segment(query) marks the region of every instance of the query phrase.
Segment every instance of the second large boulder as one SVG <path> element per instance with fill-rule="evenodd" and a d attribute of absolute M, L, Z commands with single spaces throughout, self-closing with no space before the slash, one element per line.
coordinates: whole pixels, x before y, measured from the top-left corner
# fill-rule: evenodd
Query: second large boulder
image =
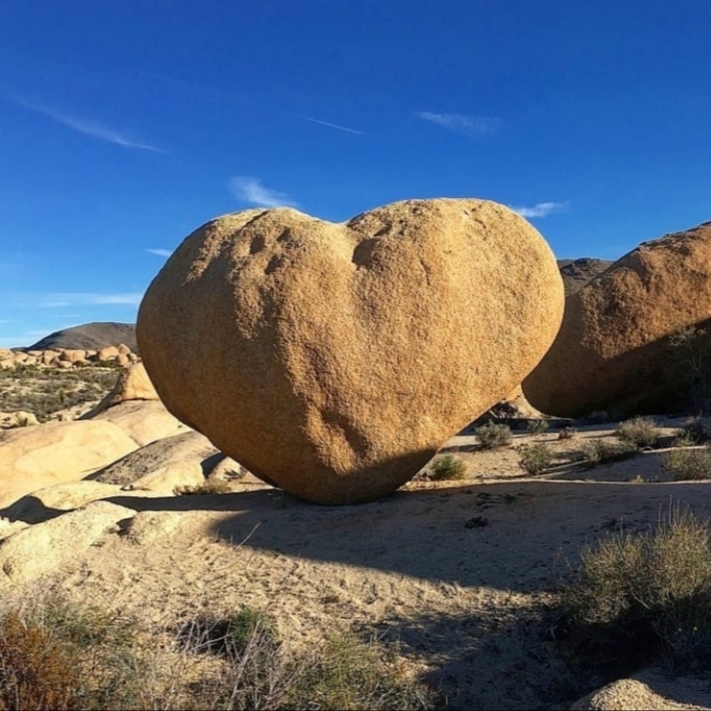
<path fill-rule="evenodd" d="M 550 415 L 576 417 L 601 409 L 616 417 L 639 413 L 661 413 L 678 411 L 689 405 L 689 389 L 695 368 L 702 379 L 711 377 L 711 362 L 703 363 L 700 358 L 711 351 L 708 335 L 700 333 L 711 324 L 711 222 L 697 227 L 644 243 L 623 257 L 566 300 L 563 324 L 551 350 L 523 383 L 524 393 L 533 406 Z"/>

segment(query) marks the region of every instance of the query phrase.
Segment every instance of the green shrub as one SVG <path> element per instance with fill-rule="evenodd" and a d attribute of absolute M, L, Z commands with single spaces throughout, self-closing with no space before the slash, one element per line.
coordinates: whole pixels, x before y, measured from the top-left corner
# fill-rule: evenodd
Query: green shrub
<path fill-rule="evenodd" d="M 705 480 L 711 478 L 711 451 L 705 448 L 693 449 L 687 449 L 677 448 L 668 452 L 664 457 L 662 463 L 662 471 L 673 475 L 675 481 L 698 480 Z"/>
<path fill-rule="evenodd" d="M 629 420 L 619 423 L 616 429 L 616 435 L 623 441 L 638 447 L 654 447 L 661 435 L 661 432 L 652 419 L 645 417 L 636 417 Z"/>
<path fill-rule="evenodd" d="M 602 630 L 610 641 L 629 639 L 653 643 L 650 651 L 668 650 L 678 660 L 690 660 L 702 649 L 708 651 L 711 640 L 711 548 L 708 521 L 702 521 L 676 507 L 654 530 L 644 533 L 616 533 L 600 543 L 582 550 L 580 567 L 573 581 L 563 588 L 565 610 L 574 624 L 595 627 Z"/>
<path fill-rule="evenodd" d="M 530 475 L 536 475 L 541 473 L 550 466 L 554 459 L 554 454 L 551 448 L 547 445 L 543 443 L 538 443 L 531 445 L 524 445 L 519 448 L 519 464 L 524 471 Z"/>
<path fill-rule="evenodd" d="M 527 426 L 527 431 L 531 434 L 541 434 L 545 432 L 549 429 L 549 422 L 545 419 L 541 418 L 539 419 L 532 419 L 528 421 Z"/>
<path fill-rule="evenodd" d="M 498 448 L 510 445 L 513 439 L 513 433 L 508 425 L 489 422 L 476 428 L 475 434 L 479 441 L 482 449 L 491 449 Z"/>
<path fill-rule="evenodd" d="M 428 472 L 427 478 L 434 481 L 449 480 L 460 480 L 466 477 L 467 471 L 467 467 L 464 461 L 450 454 L 435 458 Z"/>
<path fill-rule="evenodd" d="M 591 468 L 599 464 L 606 463 L 611 463 L 624 460 L 636 455 L 638 451 L 637 447 L 625 443 L 617 444 L 597 439 L 585 441 L 576 455 L 577 459 Z"/>

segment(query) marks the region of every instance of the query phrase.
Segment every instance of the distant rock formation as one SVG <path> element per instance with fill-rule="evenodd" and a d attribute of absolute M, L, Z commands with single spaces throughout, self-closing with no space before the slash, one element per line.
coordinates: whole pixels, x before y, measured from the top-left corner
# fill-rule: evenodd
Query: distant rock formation
<path fill-rule="evenodd" d="M 324 504 L 359 503 L 387 495 L 412 478 L 448 439 L 515 388 L 546 352 L 559 327 L 563 309 L 563 285 L 552 252 L 540 234 L 518 214 L 494 202 L 469 199 L 401 201 L 364 213 L 343 224 L 332 224 L 291 209 L 250 210 L 213 219 L 185 240 L 153 281 L 142 302 L 137 323 L 138 344 L 148 374 L 166 408 L 260 478 L 305 499 Z"/>
<path fill-rule="evenodd" d="M 40 351 L 61 349 L 98 350 L 112 346 L 117 347 L 121 344 L 125 344 L 131 351 L 136 352 L 137 348 L 134 324 L 110 322 L 93 322 L 61 330 L 46 336 L 34 344 L 24 349 L 25 351 L 34 350 Z"/>
<path fill-rule="evenodd" d="M 608 269 L 613 263 L 613 261 L 597 259 L 598 258 L 579 258 L 574 260 L 570 259 L 559 260 L 557 261 L 563 281 L 565 290 L 566 297 L 576 293 L 594 278 Z"/>

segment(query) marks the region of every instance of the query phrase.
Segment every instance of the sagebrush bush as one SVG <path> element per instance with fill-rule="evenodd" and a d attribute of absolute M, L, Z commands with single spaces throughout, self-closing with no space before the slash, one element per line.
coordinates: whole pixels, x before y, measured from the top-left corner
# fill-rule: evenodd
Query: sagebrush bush
<path fill-rule="evenodd" d="M 460 480 L 466 477 L 467 469 L 465 462 L 461 459 L 452 455 L 444 455 L 435 459 L 431 465 L 427 473 L 427 478 L 434 481 L 449 480 Z"/>
<path fill-rule="evenodd" d="M 513 439 L 513 433 L 508 425 L 491 422 L 489 422 L 476 428 L 475 434 L 481 445 L 482 449 L 492 449 L 510 445 Z"/>
<path fill-rule="evenodd" d="M 711 479 L 711 451 L 706 448 L 695 448 L 691 449 L 677 448 L 668 452 L 662 459 L 662 471 L 673 475 L 675 481 L 698 480 Z"/>
<path fill-rule="evenodd" d="M 524 471 L 530 475 L 536 475 L 541 473 L 550 466 L 554 459 L 554 453 L 552 449 L 544 443 L 537 443 L 532 445 L 522 445 L 519 449 L 519 464 Z"/>
<path fill-rule="evenodd" d="M 629 443 L 637 447 L 654 447 L 657 443 L 662 433 L 653 420 L 647 417 L 636 417 L 618 424 L 615 433 L 622 441 Z"/>
<path fill-rule="evenodd" d="M 549 429 L 549 424 L 547 420 L 542 418 L 537 419 L 532 419 L 528 421 L 527 426 L 527 431 L 531 434 L 541 434 L 545 432 Z"/>
<path fill-rule="evenodd" d="M 616 533 L 594 546 L 585 547 L 581 554 L 581 564 L 573 581 L 564 587 L 563 598 L 567 614 L 575 624 L 595 626 L 604 630 L 610 639 L 652 640 L 652 651 L 668 651 L 679 661 L 688 661 L 698 653 L 711 651 L 711 543 L 708 522 L 697 519 L 693 514 L 675 506 L 654 530 L 641 533 Z"/>
<path fill-rule="evenodd" d="M 637 447 L 626 443 L 617 443 L 607 442 L 597 439 L 585 441 L 576 455 L 577 459 L 586 465 L 591 468 L 599 464 L 606 463 L 611 463 L 629 458 L 636 455 L 638 451 Z"/>

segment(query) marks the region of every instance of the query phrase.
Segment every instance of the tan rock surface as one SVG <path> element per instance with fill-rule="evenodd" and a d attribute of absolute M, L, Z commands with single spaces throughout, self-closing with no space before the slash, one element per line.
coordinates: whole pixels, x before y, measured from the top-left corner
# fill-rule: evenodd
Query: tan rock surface
<path fill-rule="evenodd" d="M 523 382 L 523 390 L 531 404 L 547 414 L 561 416 L 581 416 L 596 410 L 613 410 L 617 417 L 640 411 L 672 412 L 680 407 L 678 381 L 673 381 L 673 361 L 668 337 L 684 327 L 709 325 L 711 317 L 711 222 L 695 228 L 642 244 L 566 300 L 563 324 L 554 343 L 542 361 Z"/>
<path fill-rule="evenodd" d="M 93 544 L 120 520 L 131 518 L 135 512 L 122 506 L 103 501 L 96 501 L 76 510 L 20 531 L 0 543 L 0 589 L 34 580 L 51 570 L 74 559 Z M 37 553 L 41 551 L 52 551 L 51 555 Z"/>
<path fill-rule="evenodd" d="M 160 401 L 149 401 L 133 400 L 123 402 L 109 408 L 91 417 L 88 421 L 97 422 L 101 421 L 111 423 L 119 427 L 141 447 L 157 440 L 190 431 L 188 427 L 169 413 Z"/>
<path fill-rule="evenodd" d="M 85 361 L 88 353 L 84 350 L 78 349 L 63 349 L 60 353 L 59 359 L 62 361 L 66 361 L 72 363 Z"/>
<path fill-rule="evenodd" d="M 53 422 L 35 427 L 6 430 L 0 443 L 0 507 L 7 506 L 27 493 L 63 482 L 78 480 L 127 454 L 137 448 L 137 443 L 119 427 L 110 421 Z"/>
<path fill-rule="evenodd" d="M 115 359 L 119 354 L 119 349 L 115 346 L 108 346 L 98 350 L 97 357 L 98 361 L 106 361 Z"/>
<path fill-rule="evenodd" d="M 84 415 L 82 419 L 91 419 L 108 408 L 124 402 L 138 400 L 155 401 L 160 400 L 150 380 L 142 363 L 137 363 L 129 366 L 120 371 L 116 382 L 113 388 L 94 409 Z"/>
<path fill-rule="evenodd" d="M 291 209 L 251 210 L 215 219 L 188 237 L 152 283 L 141 305 L 136 338 L 146 369 L 167 408 L 261 478 L 311 501 L 330 504 L 367 501 L 388 494 L 413 476 L 445 440 L 512 390 L 543 356 L 559 328 L 563 305 L 563 286 L 554 257 L 539 233 L 517 214 L 495 203 L 475 200 L 436 200 L 396 202 L 337 225 L 318 220 Z"/>
<path fill-rule="evenodd" d="M 220 453 L 202 434 L 190 431 L 184 433 L 158 440 L 138 449 L 101 470 L 86 477 L 94 481 L 123 486 L 131 484 L 143 478 L 181 466 L 188 466 L 196 472 L 194 483 L 198 481 L 197 477 L 203 480 L 208 468 L 207 461 Z"/>

